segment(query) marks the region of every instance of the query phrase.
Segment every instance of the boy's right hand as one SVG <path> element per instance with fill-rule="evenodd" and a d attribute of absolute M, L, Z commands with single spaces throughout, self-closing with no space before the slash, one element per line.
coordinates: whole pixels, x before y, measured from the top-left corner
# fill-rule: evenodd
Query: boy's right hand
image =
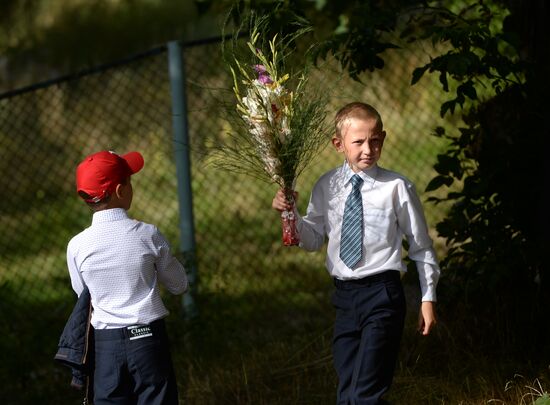
<path fill-rule="evenodd" d="M 418 322 L 418 330 L 422 335 L 427 336 L 436 324 L 437 323 L 436 316 L 435 307 L 435 303 L 430 301 L 423 301 L 421 305 Z"/>
<path fill-rule="evenodd" d="M 290 210 L 292 209 L 292 205 L 287 199 L 285 193 L 283 189 L 279 189 L 273 199 L 272 204 L 272 208 L 280 212 Z M 298 197 L 298 193 L 294 191 L 293 193 L 294 197 L 294 201 L 296 202 Z"/>

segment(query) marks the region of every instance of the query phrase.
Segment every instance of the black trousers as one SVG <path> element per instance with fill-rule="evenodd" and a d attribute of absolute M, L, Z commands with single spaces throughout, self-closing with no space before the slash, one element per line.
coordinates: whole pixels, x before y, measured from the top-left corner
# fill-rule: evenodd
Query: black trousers
<path fill-rule="evenodd" d="M 336 310 L 333 344 L 334 365 L 339 379 L 337 397 L 337 405 L 377 405 L 386 403 L 381 397 L 388 390 L 392 382 L 405 320 L 406 304 L 399 271 L 387 271 L 363 279 L 346 281 L 335 280 L 336 289 L 333 295 L 333 304 Z"/>
<path fill-rule="evenodd" d="M 125 328 L 101 330 L 95 330 L 94 405 L 116 404 L 121 405 L 173 405 L 178 404 L 178 397 L 177 388 L 164 321 L 158 320 L 148 325 L 137 325 L 131 328 Z"/>

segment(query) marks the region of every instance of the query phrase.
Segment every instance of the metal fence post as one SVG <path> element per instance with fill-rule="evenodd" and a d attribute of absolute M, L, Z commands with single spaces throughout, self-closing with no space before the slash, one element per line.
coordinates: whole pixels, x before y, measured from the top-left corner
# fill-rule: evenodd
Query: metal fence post
<path fill-rule="evenodd" d="M 170 82 L 171 88 L 173 138 L 176 164 L 180 218 L 179 224 L 180 232 L 180 250 L 183 256 L 183 261 L 188 273 L 190 288 L 181 299 L 185 318 L 194 318 L 197 314 L 195 300 L 198 279 L 195 250 L 195 240 L 193 216 L 191 178 L 190 148 L 187 121 L 187 108 L 185 88 L 185 73 L 182 48 L 178 41 L 172 41 L 167 44 Z"/>

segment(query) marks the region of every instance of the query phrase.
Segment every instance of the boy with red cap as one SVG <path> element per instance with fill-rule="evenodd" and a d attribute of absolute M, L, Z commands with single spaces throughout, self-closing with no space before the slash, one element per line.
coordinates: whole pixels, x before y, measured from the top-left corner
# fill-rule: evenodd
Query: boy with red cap
<path fill-rule="evenodd" d="M 133 194 L 131 176 L 142 169 L 144 162 L 141 153 L 133 152 L 122 155 L 107 151 L 101 151 L 85 158 L 76 169 L 76 184 L 78 193 L 93 211 L 92 225 L 70 240 L 67 250 L 67 260 L 72 286 L 79 297 L 86 287 L 90 294 L 93 311 L 91 318 L 95 339 L 94 404 L 178 404 L 177 388 L 163 319 L 168 313 L 162 301 L 159 290 L 160 283 L 172 294 L 183 294 L 188 285 L 185 269 L 171 253 L 168 242 L 155 226 L 129 218 L 127 212 L 131 205 Z"/>

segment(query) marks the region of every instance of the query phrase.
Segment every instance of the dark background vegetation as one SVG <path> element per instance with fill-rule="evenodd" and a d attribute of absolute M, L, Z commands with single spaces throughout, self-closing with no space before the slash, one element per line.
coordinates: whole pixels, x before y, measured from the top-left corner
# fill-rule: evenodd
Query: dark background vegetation
<path fill-rule="evenodd" d="M 307 19 L 315 27 L 311 40 L 319 46 L 312 54 L 315 61 L 333 54 L 354 79 L 364 72 L 384 68 L 384 51 L 397 47 L 386 34 L 397 33 L 410 44 L 427 39 L 442 46 L 426 65 L 419 66 L 413 73 L 412 86 L 428 74 L 438 75 L 441 86 L 450 98 L 441 105 L 441 117 L 459 110 L 463 120 L 452 130 L 435 128 L 436 135 L 450 139 L 448 151 L 439 155 L 435 168 L 438 174 L 427 187 L 428 191 L 459 185 L 443 197 L 432 197 L 432 202 L 452 201 L 450 213 L 437 227 L 440 236 L 445 237 L 449 250 L 442 262 L 444 274 L 443 283 L 449 283 L 450 294 L 442 299 L 445 310 L 455 312 L 458 302 L 467 322 L 476 326 L 469 329 L 465 341 L 483 347 L 497 355 L 504 353 L 519 360 L 542 358 L 542 366 L 548 363 L 548 329 L 549 323 L 548 289 L 550 285 L 547 259 L 543 253 L 550 242 L 548 231 L 550 225 L 547 200 L 549 127 L 545 114 L 548 108 L 550 31 L 548 27 L 549 5 L 542 1 L 419 2 L 415 1 L 319 2 L 283 2 L 274 14 L 273 29 L 290 31 L 294 28 L 286 22 L 295 14 Z M 253 5 L 262 9 L 262 1 Z"/>
<path fill-rule="evenodd" d="M 333 56 L 352 78 L 359 79 L 363 73 L 384 69 L 387 52 L 397 46 L 393 38 L 400 37 L 399 46 L 413 46 L 420 41 L 434 43 L 429 62 L 419 65 L 410 78 L 411 85 L 417 86 L 434 74 L 448 97 L 439 109 L 442 117 L 454 114 L 461 118 L 453 128 L 433 126 L 435 135 L 448 140 L 448 149 L 437 156 L 436 175 L 428 185 L 434 203 L 449 206 L 448 215 L 436 225 L 438 233 L 447 243 L 443 262 L 438 311 L 445 329 L 424 341 L 407 334 L 403 345 L 401 379 L 395 395 L 407 395 L 419 377 L 429 384 L 432 376 L 445 371 L 452 377 L 447 386 L 434 384 L 436 399 L 418 399 L 416 403 L 468 403 L 467 394 L 500 395 L 507 379 L 516 372 L 544 380 L 548 375 L 549 360 L 550 310 L 548 303 L 549 272 L 545 249 L 550 245 L 547 195 L 548 181 L 548 106 L 550 57 L 549 6 L 545 1 L 455 1 L 426 3 L 414 1 L 301 1 L 232 3 L 221 1 L 182 2 L 178 1 L 64 2 L 32 0 L 4 0 L 0 5 L 0 49 L 1 89 L 8 90 L 94 65 L 176 38 L 207 37 L 217 35 L 230 8 L 235 22 L 251 8 L 263 13 L 271 13 L 273 31 L 294 29 L 286 23 L 298 15 L 310 22 L 314 31 L 295 46 L 304 50 L 314 42 L 317 46 L 311 57 L 319 63 Z M 251 403 L 262 396 L 254 390 L 272 391 L 271 401 L 264 399 L 255 403 L 283 403 L 274 386 L 286 387 L 285 393 L 303 391 L 297 398 L 315 398 L 316 390 L 332 381 L 329 358 L 330 324 L 323 321 L 322 314 L 330 310 L 324 300 L 302 309 L 303 318 L 295 317 L 296 307 L 277 306 L 283 316 L 274 316 L 275 322 L 264 319 L 256 306 L 241 311 L 259 300 L 247 296 L 215 306 L 229 308 L 216 319 L 201 319 L 191 325 L 172 324 L 176 339 L 182 338 L 188 343 L 190 356 L 199 351 L 205 362 L 189 362 L 187 386 L 214 392 L 215 403 Z M 7 325 L 20 321 L 8 315 L 18 306 L 33 311 L 60 311 L 46 302 L 39 308 L 28 308 L 8 286 L 1 285 L 1 308 Z M 13 370 L 23 369 L 33 362 L 32 351 L 21 357 L 13 353 L 6 355 L 2 383 L 8 387 Z M 3 349 L 39 345 L 41 332 L 25 330 L 26 335 L 6 334 L 2 343 Z M 298 354 L 290 351 L 297 329 L 319 330 L 316 338 Z M 245 339 L 237 327 L 224 330 L 227 345 L 216 346 L 217 325 L 238 325 L 249 321 L 252 330 Z M 287 357 L 288 368 L 274 376 L 277 383 L 266 381 L 264 367 L 282 360 L 276 356 Z M 247 369 L 242 384 L 222 386 L 225 377 Z M 19 382 L 5 392 L 32 391 L 32 383 Z M 313 289 L 328 291 L 329 286 L 303 276 Z M 247 358 L 219 351 L 234 346 L 247 353 Z M 210 375 L 213 384 L 193 382 L 192 375 Z M 198 298 L 205 305 L 221 298 L 206 293 Z M 432 357 L 429 363 L 417 362 L 419 355 Z M 466 381 L 472 374 L 472 384 L 488 386 L 473 388 Z M 294 328 L 284 329 L 283 325 L 294 322 Z M 224 356 L 224 367 L 215 361 Z M 285 270 L 291 278 L 292 265 Z"/>

